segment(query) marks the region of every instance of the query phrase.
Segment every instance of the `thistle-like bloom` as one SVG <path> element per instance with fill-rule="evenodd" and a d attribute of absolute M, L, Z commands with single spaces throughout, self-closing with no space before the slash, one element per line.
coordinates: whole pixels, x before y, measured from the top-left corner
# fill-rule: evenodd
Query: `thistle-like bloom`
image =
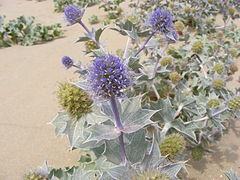
<path fill-rule="evenodd" d="M 97 58 L 93 60 L 93 64 L 91 68 L 90 66 L 88 77 L 88 81 L 92 90 L 96 96 L 102 97 L 107 99 L 111 97 L 112 96 L 118 97 L 122 97 L 124 93 L 123 92 L 130 84 L 131 82 L 127 67 L 123 62 L 123 60 L 119 58 L 112 55 L 104 55 L 106 56 L 97 57 Z"/>
<path fill-rule="evenodd" d="M 71 6 L 66 6 L 64 10 L 65 18 L 67 22 L 71 25 L 76 24 L 74 23 L 79 23 L 81 20 L 83 16 L 85 10 L 83 9 L 85 8 L 78 8 L 77 6 L 69 5 Z"/>
<path fill-rule="evenodd" d="M 63 56 L 62 59 L 62 64 L 68 69 L 72 67 L 73 65 L 74 64 L 72 59 L 68 56 Z"/>
<path fill-rule="evenodd" d="M 149 19 L 149 23 L 152 27 L 154 30 L 159 31 L 163 33 L 168 33 L 172 29 L 174 25 L 173 22 L 173 18 L 171 14 L 167 11 L 163 9 L 159 9 L 159 8 L 155 10 L 154 10 L 151 15 Z"/>

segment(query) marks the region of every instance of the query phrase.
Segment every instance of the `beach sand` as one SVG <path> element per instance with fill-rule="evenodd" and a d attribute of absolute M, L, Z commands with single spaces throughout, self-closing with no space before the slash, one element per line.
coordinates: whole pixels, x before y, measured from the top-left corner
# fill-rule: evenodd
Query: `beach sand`
<path fill-rule="evenodd" d="M 0 15 L 6 15 L 8 20 L 15 18 L 21 15 L 30 16 L 35 16 L 37 22 L 47 25 L 55 23 L 61 23 L 64 31 L 64 37 L 42 44 L 26 47 L 16 45 L 8 48 L 0 49 L 0 59 L 1 63 L 0 70 L 0 167 L 0 180 L 21 180 L 23 175 L 30 169 L 34 169 L 45 161 L 46 159 L 50 165 L 57 167 L 62 167 L 76 165 L 79 158 L 79 151 L 76 150 L 70 153 L 67 138 L 55 137 L 53 128 L 49 123 L 60 109 L 57 102 L 55 93 L 58 83 L 77 77 L 73 73 L 74 69 L 65 70 L 61 64 L 61 56 L 68 55 L 76 60 L 80 60 L 85 63 L 89 61 L 90 57 L 85 57 L 83 52 L 84 48 L 82 43 L 75 43 L 78 37 L 84 33 L 83 29 L 79 25 L 67 26 L 63 19 L 63 13 L 53 13 L 53 0 L 47 0 L 42 2 L 22 0 L 0 0 Z M 205 156 L 203 160 L 197 163 L 190 162 L 191 167 L 187 167 L 191 175 L 186 179 L 193 180 L 210 180 L 227 179 L 220 176 L 225 171 L 232 169 L 239 172 L 240 160 L 239 138 L 240 124 L 239 119 L 231 122 L 231 128 L 221 140 L 214 148 L 218 152 Z M 114 31 L 106 30 L 101 38 L 106 43 L 106 47 L 110 52 L 114 52 L 119 48 L 124 48 L 126 39 Z M 92 14 L 96 14 L 102 19 L 104 12 L 96 6 L 87 9 L 83 21 L 88 23 L 88 17 Z M 231 86 L 240 87 L 235 81 Z M 235 79 L 239 77 L 239 71 Z M 238 59 L 239 68 L 240 63 Z"/>

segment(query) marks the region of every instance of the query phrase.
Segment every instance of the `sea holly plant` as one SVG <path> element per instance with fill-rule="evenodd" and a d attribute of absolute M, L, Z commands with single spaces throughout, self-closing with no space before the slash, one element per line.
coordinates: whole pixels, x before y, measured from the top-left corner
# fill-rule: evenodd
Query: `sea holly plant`
<path fill-rule="evenodd" d="M 210 152 L 208 144 L 216 140 L 219 135 L 223 134 L 225 128 L 225 123 L 228 119 L 239 115 L 240 102 L 239 97 L 225 87 L 226 82 L 237 69 L 233 67 L 234 57 L 238 56 L 234 46 L 225 39 L 209 40 L 206 35 L 196 36 L 190 40 L 189 38 L 184 39 L 185 43 L 176 48 L 174 45 L 180 36 L 179 31 L 185 31 L 184 27 L 175 29 L 174 16 L 165 9 L 157 8 L 150 12 L 146 18 L 144 26 L 128 21 L 119 23 L 111 30 L 118 31 L 121 35 L 129 37 L 121 57 L 111 54 L 104 48 L 104 44 L 100 42 L 100 38 L 105 28 L 89 30 L 82 20 L 85 9 L 72 5 L 66 7 L 64 11 L 65 17 L 69 25 L 79 24 L 86 32 L 84 36 L 79 38 L 77 42 L 84 42 L 88 53 L 92 55 L 92 60 L 87 67 L 75 62 L 68 56 L 62 57 L 62 62 L 66 69 L 75 68 L 80 77 L 81 81 L 77 82 L 68 82 L 59 84 L 58 99 L 63 111 L 58 113 L 52 123 L 58 136 L 65 135 L 69 138 L 71 150 L 80 149 L 83 154 L 80 159 L 80 165 L 75 167 L 62 169 L 51 169 L 48 179 L 74 179 L 127 180 L 156 179 L 178 179 L 178 173 L 186 164 L 182 155 L 186 150 L 186 145 L 193 149 L 199 149 Z M 216 34 L 211 34 L 214 38 Z"/>

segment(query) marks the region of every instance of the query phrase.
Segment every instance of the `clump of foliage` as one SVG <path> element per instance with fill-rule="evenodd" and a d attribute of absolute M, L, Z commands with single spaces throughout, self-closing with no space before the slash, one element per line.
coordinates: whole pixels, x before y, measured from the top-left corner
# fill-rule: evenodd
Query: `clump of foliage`
<path fill-rule="evenodd" d="M 119 7 L 122 2 L 124 2 L 124 0 L 113 0 L 111 1 L 107 1 L 102 5 L 98 8 L 103 8 L 104 10 L 104 11 L 108 12 L 107 17 L 107 18 L 112 19 L 116 19 L 121 15 L 122 11 L 123 10 Z"/>
<path fill-rule="evenodd" d="M 99 21 L 98 16 L 94 15 L 93 15 L 88 19 L 90 24 L 95 24 L 99 23 Z"/>
<path fill-rule="evenodd" d="M 34 23 L 34 17 L 27 17 L 21 16 L 14 20 L 10 20 L 9 22 L 5 24 L 4 21 L 4 16 L 1 16 L 0 19 L 1 28 L 0 31 L 0 48 L 3 47 L 8 47 L 12 45 L 10 44 L 18 44 L 26 46 L 32 45 L 46 41 L 50 41 L 61 36 L 62 34 L 61 26 L 60 24 L 56 24 L 48 26 L 46 26 L 39 24 Z"/>
<path fill-rule="evenodd" d="M 99 0 L 53 0 L 54 2 L 54 9 L 55 7 L 54 11 L 57 12 L 63 12 L 65 7 L 70 5 L 74 5 L 78 6 L 83 7 L 87 6 L 90 7 L 99 3 L 101 1 Z"/>

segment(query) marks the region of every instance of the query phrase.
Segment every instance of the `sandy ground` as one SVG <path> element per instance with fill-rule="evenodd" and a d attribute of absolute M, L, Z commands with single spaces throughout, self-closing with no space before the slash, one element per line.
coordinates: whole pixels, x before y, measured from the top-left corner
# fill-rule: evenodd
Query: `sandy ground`
<path fill-rule="evenodd" d="M 28 47 L 20 46 L 15 46 L 8 48 L 0 49 L 0 58 L 1 62 L 0 71 L 0 167 L 0 180 L 21 180 L 24 173 L 29 169 L 33 169 L 42 164 L 44 160 L 48 160 L 49 164 L 58 167 L 74 165 L 79 158 L 79 151 L 69 152 L 67 138 L 55 138 L 53 127 L 46 123 L 52 120 L 59 109 L 55 96 L 57 83 L 74 77 L 73 70 L 66 71 L 61 64 L 60 60 L 62 56 L 68 55 L 77 60 L 87 62 L 89 58 L 84 57 L 82 51 L 84 49 L 81 43 L 73 43 L 84 31 L 77 25 L 66 27 L 63 18 L 63 14 L 53 13 L 53 0 L 47 0 L 42 2 L 22 0 L 0 0 L 0 15 L 6 15 L 8 19 L 12 19 L 22 15 L 36 17 L 36 21 L 44 24 L 61 23 L 65 32 L 64 37 L 47 43 Z M 239 137 L 240 125 L 240 121 L 233 121 L 230 130 L 214 148 L 217 152 L 206 156 L 203 160 L 198 163 L 191 163 L 192 166 L 187 169 L 190 171 L 190 176 L 185 179 L 193 180 L 209 180 L 226 179 L 220 176 L 223 171 L 233 169 L 239 172 L 240 160 Z M 126 39 L 114 32 L 108 30 L 102 35 L 103 42 L 107 42 L 106 47 L 110 52 L 114 52 L 118 48 L 124 48 Z M 96 6 L 87 10 L 83 20 L 87 23 L 87 17 L 92 14 L 96 14 L 102 17 L 103 13 Z M 239 84 L 233 83 L 236 88 Z"/>

